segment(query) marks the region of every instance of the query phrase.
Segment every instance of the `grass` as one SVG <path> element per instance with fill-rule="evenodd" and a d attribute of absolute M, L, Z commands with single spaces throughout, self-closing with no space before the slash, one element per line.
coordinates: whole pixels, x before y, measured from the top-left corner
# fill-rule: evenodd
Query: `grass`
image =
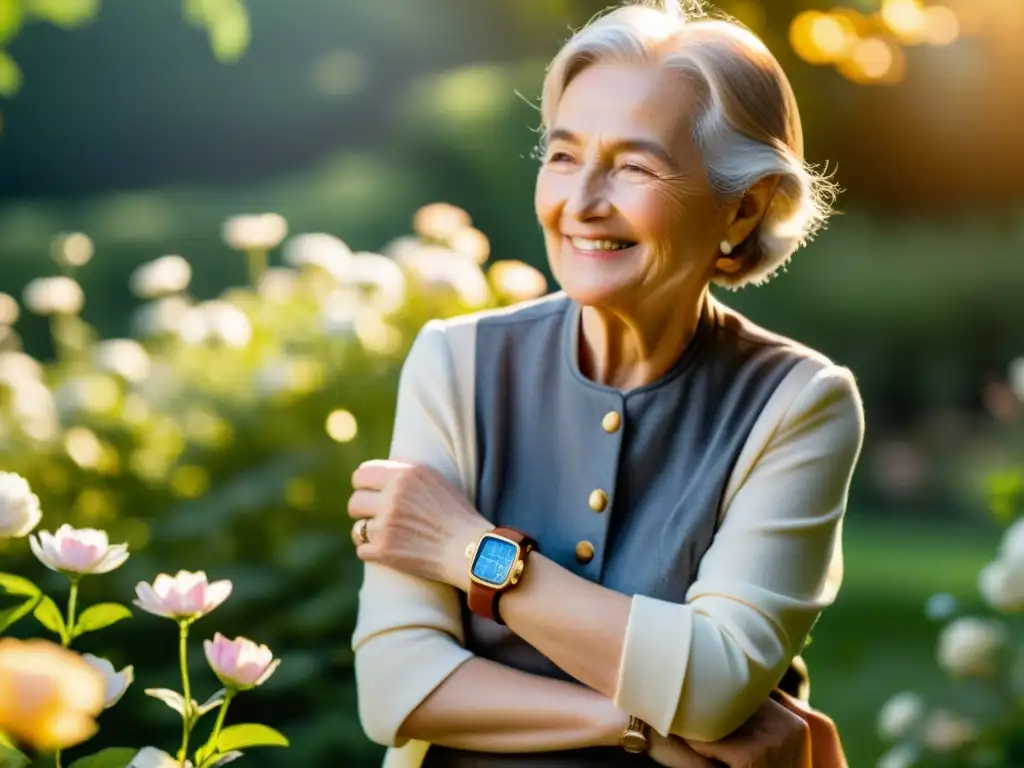
<path fill-rule="evenodd" d="M 837 603 L 826 612 L 813 633 L 813 641 L 805 656 L 811 671 L 813 704 L 833 717 L 840 728 L 850 765 L 857 768 L 871 767 L 884 750 L 876 735 L 875 726 L 878 710 L 889 696 L 901 690 L 915 689 L 927 698 L 954 703 L 943 696 L 949 685 L 935 663 L 935 648 L 940 625 L 925 615 L 925 603 L 932 594 L 944 592 L 955 596 L 963 612 L 984 611 L 976 590 L 977 573 L 994 555 L 998 536 L 992 532 L 951 528 L 946 524 L 896 524 L 858 518 L 852 513 L 844 536 L 846 561 L 844 584 Z"/>

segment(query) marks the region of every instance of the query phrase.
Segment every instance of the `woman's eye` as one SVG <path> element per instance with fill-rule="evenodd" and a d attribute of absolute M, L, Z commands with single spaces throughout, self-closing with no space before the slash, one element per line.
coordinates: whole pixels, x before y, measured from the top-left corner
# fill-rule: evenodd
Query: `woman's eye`
<path fill-rule="evenodd" d="M 651 171 L 645 167 L 634 163 L 624 163 L 622 169 L 633 173 L 637 173 L 647 175 L 652 175 Z"/>
<path fill-rule="evenodd" d="M 548 162 L 551 163 L 570 162 L 572 159 L 568 153 L 564 152 L 557 151 L 553 152 L 549 155 Z"/>

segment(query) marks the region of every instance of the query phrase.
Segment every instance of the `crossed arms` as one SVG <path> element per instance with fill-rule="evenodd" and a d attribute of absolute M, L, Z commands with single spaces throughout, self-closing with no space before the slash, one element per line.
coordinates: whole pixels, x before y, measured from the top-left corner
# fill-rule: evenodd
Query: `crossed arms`
<path fill-rule="evenodd" d="M 834 598 L 842 574 L 841 529 L 849 483 L 863 437 L 863 415 L 855 383 L 847 370 L 810 358 L 796 367 L 770 400 L 739 459 L 723 501 L 720 526 L 683 604 L 620 594 L 580 578 L 541 556 L 533 555 L 529 578 L 502 599 L 502 616 L 512 630 L 583 685 L 529 675 L 473 655 L 466 649 L 457 590 L 367 562 L 353 643 L 361 723 L 372 740 L 399 747 L 411 739 L 479 751 L 504 752 L 547 751 L 618 743 L 626 713 L 642 718 L 661 734 L 714 742 L 733 732 L 762 704 L 804 642 L 819 614 Z M 449 344 L 443 323 L 431 323 L 419 335 L 402 370 L 391 458 L 427 467 L 464 489 L 461 466 L 465 457 Z"/>

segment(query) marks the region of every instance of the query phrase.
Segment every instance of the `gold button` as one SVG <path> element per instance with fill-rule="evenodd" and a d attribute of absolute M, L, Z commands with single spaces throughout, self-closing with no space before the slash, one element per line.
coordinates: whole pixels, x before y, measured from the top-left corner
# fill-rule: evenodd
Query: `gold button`
<path fill-rule="evenodd" d="M 602 490 L 598 489 L 591 492 L 588 502 L 591 509 L 596 512 L 600 512 L 604 511 L 608 503 L 608 495 Z"/>
<path fill-rule="evenodd" d="M 617 432 L 621 425 L 621 415 L 616 411 L 610 411 L 603 417 L 602 426 L 606 432 L 611 433 Z"/>
<path fill-rule="evenodd" d="M 576 559 L 581 564 L 587 564 L 593 560 L 595 553 L 594 545 L 590 542 L 585 540 L 578 543 L 575 550 Z"/>

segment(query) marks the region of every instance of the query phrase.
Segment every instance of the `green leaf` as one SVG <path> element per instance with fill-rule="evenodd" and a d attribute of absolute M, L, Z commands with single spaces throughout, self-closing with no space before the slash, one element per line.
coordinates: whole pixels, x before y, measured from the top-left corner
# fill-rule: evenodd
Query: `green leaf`
<path fill-rule="evenodd" d="M 91 755 L 80 758 L 72 763 L 68 768 L 126 768 L 138 752 L 136 748 L 112 747 L 100 751 Z"/>
<path fill-rule="evenodd" d="M 7 595 L 24 596 L 28 598 L 17 605 L 9 607 L 0 611 L 0 633 L 28 614 L 35 610 L 42 596 L 41 591 L 34 583 L 22 577 L 7 573 L 0 573 L 0 592 Z"/>
<path fill-rule="evenodd" d="M 214 55 L 221 63 L 232 63 L 241 58 L 250 43 L 251 31 L 248 13 L 245 7 L 240 3 L 232 2 L 226 5 L 216 14 L 207 19 L 208 34 Z"/>
<path fill-rule="evenodd" d="M 26 0 L 26 6 L 29 13 L 64 28 L 71 28 L 80 26 L 92 20 L 99 11 L 99 0 Z"/>
<path fill-rule="evenodd" d="M 40 594 L 40 590 L 34 583 L 29 580 L 17 575 L 8 573 L 0 573 L 0 589 L 5 593 L 14 595 L 33 596 Z"/>
<path fill-rule="evenodd" d="M 223 729 L 216 740 L 217 752 L 222 753 L 245 749 L 250 747 L 269 746 L 285 747 L 290 745 L 288 740 L 279 732 L 268 726 L 257 724 L 237 724 Z"/>
<path fill-rule="evenodd" d="M 0 748 L 0 768 L 25 768 L 31 764 L 31 760 L 21 752 L 12 746 L 1 745 Z"/>
<path fill-rule="evenodd" d="M 186 706 L 184 697 L 176 691 L 160 688 L 152 688 L 143 690 L 145 694 L 161 701 L 184 718 Z"/>
<path fill-rule="evenodd" d="M 23 15 L 23 10 L 20 0 L 0 0 L 0 45 L 5 44 L 16 36 L 21 26 Z"/>
<path fill-rule="evenodd" d="M 17 93 L 21 86 L 22 82 L 22 77 L 21 70 L 11 57 L 4 51 L 0 50 L 0 96 L 5 96 L 10 97 Z"/>
<path fill-rule="evenodd" d="M 102 603 L 90 607 L 82 612 L 73 631 L 72 636 L 77 637 L 82 634 L 103 629 L 120 621 L 132 617 L 132 611 L 126 606 L 116 603 Z"/>
<path fill-rule="evenodd" d="M 42 595 L 39 603 L 36 607 L 33 612 L 34 617 L 47 629 L 56 634 L 64 641 L 67 632 L 63 616 L 52 599 L 46 595 Z"/>

